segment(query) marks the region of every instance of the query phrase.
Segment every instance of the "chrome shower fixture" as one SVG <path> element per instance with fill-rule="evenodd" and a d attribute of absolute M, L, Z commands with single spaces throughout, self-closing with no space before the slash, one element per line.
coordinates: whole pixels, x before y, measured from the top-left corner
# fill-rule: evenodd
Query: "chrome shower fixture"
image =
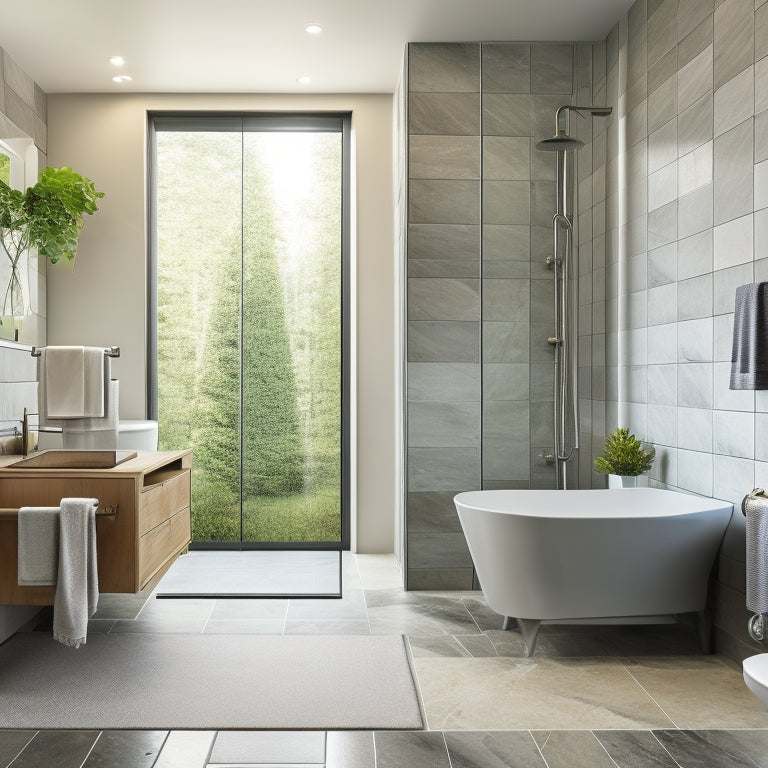
<path fill-rule="evenodd" d="M 594 116 L 606 116 L 612 113 L 612 107 L 592 106 L 563 105 L 556 110 L 555 117 L 556 132 L 553 137 L 539 141 L 536 146 L 541 151 L 562 151 L 570 149 L 580 149 L 583 145 L 582 141 L 568 134 L 569 126 L 569 114 L 572 110 L 583 117 L 583 113 L 588 113 Z M 561 130 L 560 114 L 565 111 L 566 121 L 565 129 Z"/>

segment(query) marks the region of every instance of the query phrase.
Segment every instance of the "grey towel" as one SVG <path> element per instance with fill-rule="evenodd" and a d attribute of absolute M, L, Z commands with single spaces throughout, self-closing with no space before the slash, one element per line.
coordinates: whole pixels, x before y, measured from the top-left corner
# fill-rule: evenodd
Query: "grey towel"
<path fill-rule="evenodd" d="M 736 289 L 730 389 L 768 389 L 768 281 L 740 286 Z"/>
<path fill-rule="evenodd" d="M 742 500 L 742 510 L 746 517 L 746 607 L 755 613 L 768 613 L 768 498 L 761 489 L 756 489 Z"/>
<path fill-rule="evenodd" d="M 23 586 L 46 586 L 56 584 L 58 565 L 59 533 L 59 507 L 21 507 L 18 514 L 18 585 Z"/>
<path fill-rule="evenodd" d="M 77 648 L 86 641 L 88 620 L 95 612 L 98 600 L 98 586 L 96 544 L 96 527 L 95 514 L 98 500 L 90 498 L 66 498 L 61 501 L 60 513 L 59 560 L 57 586 L 54 603 L 53 630 L 54 638 L 63 644 Z"/>

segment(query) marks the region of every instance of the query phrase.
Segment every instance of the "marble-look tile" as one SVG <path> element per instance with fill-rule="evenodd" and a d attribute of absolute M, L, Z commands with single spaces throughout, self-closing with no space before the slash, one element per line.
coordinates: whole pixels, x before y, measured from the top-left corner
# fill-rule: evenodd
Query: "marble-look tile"
<path fill-rule="evenodd" d="M 679 407 L 677 411 L 678 435 L 678 447 L 687 450 L 712 453 L 713 435 L 712 411 L 708 409 L 689 408 Z"/>
<path fill-rule="evenodd" d="M 685 407 L 700 408 L 712 408 L 714 399 L 714 388 L 713 381 L 714 363 L 686 363 L 678 365 L 678 405 Z"/>
<path fill-rule="evenodd" d="M 678 71 L 678 88 L 677 97 L 678 111 L 683 112 L 707 93 L 713 89 L 713 45 L 708 47 Z"/>
<path fill-rule="evenodd" d="M 764 160 L 768 159 L 768 109 L 757 114 L 754 121 L 755 131 L 754 161 L 758 163 Z"/>
<path fill-rule="evenodd" d="M 648 403 L 660 405 L 677 405 L 677 367 L 673 364 L 654 364 L 647 366 L 648 388 Z"/>
<path fill-rule="evenodd" d="M 547 768 L 538 747 L 530 733 L 523 731 L 499 732 L 480 731 L 476 732 L 467 731 L 463 732 L 446 732 L 445 737 L 452 768 L 524 768 Z"/>
<path fill-rule="evenodd" d="M 414 491 L 437 491 L 454 490 L 458 488 L 468 490 L 480 488 L 480 458 L 478 449 L 462 447 L 456 448 L 442 447 L 440 448 L 409 448 L 408 453 L 408 489 Z"/>
<path fill-rule="evenodd" d="M 488 637 L 483 633 L 478 635 L 454 635 L 454 639 L 467 651 L 469 656 L 477 658 L 497 656 L 498 654 L 494 645 Z"/>
<path fill-rule="evenodd" d="M 714 136 L 719 136 L 753 116 L 754 108 L 754 67 L 749 66 L 716 90 L 714 96 Z"/>
<path fill-rule="evenodd" d="M 692 278 L 678 282 L 677 287 L 677 302 L 678 320 L 688 320 L 707 317 L 712 315 L 713 303 L 713 281 L 712 274 L 707 274 Z"/>
<path fill-rule="evenodd" d="M 622 768 L 642 768 L 647 765 L 656 768 L 679 768 L 678 765 L 651 731 L 617 731 L 595 731 L 594 735 L 616 765 Z"/>
<path fill-rule="evenodd" d="M 408 45 L 409 67 L 409 91 L 414 92 L 479 92 L 480 80 L 480 45 L 476 43 L 412 43 Z"/>
<path fill-rule="evenodd" d="M 593 733 L 589 731 L 537 731 L 532 733 L 548 768 L 615 768 L 615 764 L 608 755 Z"/>
<path fill-rule="evenodd" d="M 449 635 L 418 635 L 410 634 L 408 638 L 413 658 L 424 658 L 437 657 L 441 658 L 472 657 L 468 649 L 453 636 Z"/>
<path fill-rule="evenodd" d="M 700 319 L 685 321 L 678 323 L 678 361 L 682 363 L 689 362 L 713 362 L 714 339 L 713 332 L 713 318 L 706 317 Z"/>
<path fill-rule="evenodd" d="M 713 16 L 710 14 L 683 38 L 680 41 L 677 48 L 678 56 L 678 68 L 682 68 L 710 45 L 712 45 L 714 40 L 714 31 Z"/>
<path fill-rule="evenodd" d="M 678 154 L 682 156 L 688 154 L 713 138 L 713 124 L 714 102 L 712 94 L 708 93 L 683 112 L 678 118 Z"/>
<path fill-rule="evenodd" d="M 480 179 L 480 136 L 466 136 L 412 135 L 409 140 L 408 166 L 409 178 L 414 179 Z"/>
<path fill-rule="evenodd" d="M 711 272 L 713 268 L 713 232 L 710 228 L 680 241 L 677 245 L 677 280 L 684 280 Z"/>
<path fill-rule="evenodd" d="M 519 180 L 506 181 L 500 180 L 489 180 L 484 182 L 482 192 L 483 209 L 482 218 L 484 224 L 499 224 L 528 225 L 531 221 L 531 185 L 529 181 Z"/>
<path fill-rule="evenodd" d="M 768 714 L 744 684 L 741 673 L 715 656 L 690 656 L 683 659 L 678 657 L 666 657 L 638 659 L 625 659 L 621 662 L 629 672 L 649 693 L 678 728 L 698 728 L 721 727 L 725 728 L 758 727 L 768 727 Z M 712 690 L 717 690 L 717 697 L 712 696 Z"/>
<path fill-rule="evenodd" d="M 725 0 L 715 11 L 714 18 L 714 83 L 715 89 L 725 83 L 752 64 L 754 44 L 754 0 Z"/>
<path fill-rule="evenodd" d="M 466 279 L 430 278 L 409 278 L 407 286 L 408 294 L 408 320 L 448 320 L 463 321 L 480 320 L 479 280 Z"/>
<path fill-rule="evenodd" d="M 522 279 L 484 279 L 483 284 L 483 320 L 487 322 L 512 321 L 522 322 L 528 320 L 532 306 L 530 281 Z"/>
<path fill-rule="evenodd" d="M 36 733 L 34 730 L 0 730 L 0 764 L 6 766 L 11 764 L 12 762 L 32 739 Z"/>
<path fill-rule="evenodd" d="M 106 730 L 101 733 L 92 750 L 81 768 L 112 768 L 118 765 L 122 768 L 152 768 L 168 735 L 167 731 L 147 730 Z"/>
<path fill-rule="evenodd" d="M 573 85 L 573 64 L 574 52 L 572 44 L 545 43 L 533 43 L 531 47 L 531 93 L 548 93 L 561 94 L 571 92 Z"/>
<path fill-rule="evenodd" d="M 437 362 L 472 363 L 479 362 L 479 323 L 466 321 L 414 321 L 408 323 L 408 336 L 407 341 L 409 362 Z"/>
<path fill-rule="evenodd" d="M 525 363 L 487 363 L 483 366 L 484 400 L 527 400 L 533 385 L 530 379 L 532 371 L 531 366 Z"/>
<path fill-rule="evenodd" d="M 613 660 L 605 661 L 589 659 L 576 660 L 491 658 L 479 659 L 433 659 L 415 659 L 416 672 L 423 698 L 429 727 L 450 730 L 511 730 L 523 728 L 662 727 L 653 724 L 669 722 L 661 710 L 624 669 Z M 565 692 L 573 690 L 580 691 L 577 701 Z"/>
<path fill-rule="evenodd" d="M 677 466 L 678 478 L 677 485 L 681 488 L 705 496 L 713 496 L 713 455 L 708 452 L 701 452 L 678 449 L 677 454 Z"/>
<path fill-rule="evenodd" d="M 749 262 L 726 269 L 716 271 L 713 275 L 714 279 L 714 312 L 716 316 L 732 312 L 734 308 L 736 291 L 739 286 L 753 282 L 753 263 Z"/>
<path fill-rule="evenodd" d="M 38 732 L 21 753 L 12 763 L 15 768 L 40 768 L 40 766 L 56 766 L 56 768 L 81 768 L 99 735 L 99 730 L 47 730 Z"/>
<path fill-rule="evenodd" d="M 677 10 L 676 3 L 668 2 L 662 4 L 656 12 L 648 18 L 647 35 L 648 40 L 647 61 L 649 67 L 659 60 L 665 53 L 675 48 L 677 41 Z"/>
<path fill-rule="evenodd" d="M 531 240 L 534 235 L 532 228 L 527 225 L 491 225 L 487 224 L 483 226 L 482 239 L 482 259 L 484 267 L 488 267 L 488 262 L 498 260 L 530 261 L 532 254 Z M 551 237 L 551 227 L 547 230 Z"/>
<path fill-rule="evenodd" d="M 675 118 L 677 114 L 678 84 L 677 71 L 675 67 L 674 74 L 650 92 L 647 102 L 647 126 L 649 131 L 654 131 Z"/>
<path fill-rule="evenodd" d="M 678 270 L 678 243 L 671 243 L 669 244 L 649 251 L 647 256 L 648 264 L 648 273 L 647 277 L 649 289 L 672 283 L 677 280 Z"/>
<path fill-rule="evenodd" d="M 749 213 L 753 211 L 753 121 L 749 119 L 714 140 L 714 223 L 719 224 Z"/>
<path fill-rule="evenodd" d="M 482 48 L 482 93 L 501 93 L 505 94 L 518 93 L 531 93 L 531 46 L 526 43 L 483 43 Z"/>
<path fill-rule="evenodd" d="M 423 363 L 411 362 L 407 369 L 408 382 L 407 389 L 409 402 L 430 402 L 434 401 L 449 402 L 478 402 L 480 398 L 480 365 L 472 363 Z"/>
<path fill-rule="evenodd" d="M 373 604 L 369 598 L 368 609 L 372 633 L 377 634 L 404 633 L 411 635 L 475 635 L 481 632 L 461 601 L 422 595 L 409 602 L 404 602 L 398 599 L 393 602 L 380 602 L 384 599 L 380 595 Z"/>
<path fill-rule="evenodd" d="M 709 15 L 713 12 L 713 4 L 712 0 L 681 0 L 678 4 L 678 38 L 681 40 L 685 37 Z"/>
<path fill-rule="evenodd" d="M 652 326 L 655 325 L 667 324 L 677 320 L 678 291 L 678 287 L 676 283 L 671 283 L 653 288 L 647 292 L 648 308 L 648 324 Z"/>
<path fill-rule="evenodd" d="M 714 731 L 706 730 L 666 730 L 654 731 L 654 735 L 680 766 L 705 766 L 709 768 L 765 768 L 768 764 L 768 733 L 763 730 Z"/>
<path fill-rule="evenodd" d="M 530 140 L 525 137 L 504 137 L 488 136 L 484 138 L 482 164 L 484 179 L 503 180 L 526 180 L 531 178 L 531 153 Z"/>
<path fill-rule="evenodd" d="M 675 221 L 680 240 L 713 227 L 713 183 L 700 188 L 678 200 L 677 205 L 677 217 Z M 649 231 L 650 229 L 650 217 L 649 219 Z"/>
<path fill-rule="evenodd" d="M 713 179 L 713 146 L 711 142 L 707 142 L 695 150 L 678 158 L 678 183 L 677 192 L 679 196 L 683 196 L 701 187 L 711 183 Z"/>
<path fill-rule="evenodd" d="M 677 156 L 677 120 L 671 120 L 651 133 L 648 138 L 647 151 L 647 174 L 652 174 L 675 160 Z"/>
<path fill-rule="evenodd" d="M 326 734 L 322 731 L 219 731 L 216 736 L 209 762 L 223 764 L 227 763 L 272 764 L 292 764 L 321 765 L 325 763 Z"/>
<path fill-rule="evenodd" d="M 512 322 L 491 322 L 483 321 L 483 358 L 486 363 L 497 362 L 528 362 L 531 357 L 530 345 L 531 325 L 528 321 Z M 548 359 L 552 358 L 551 345 L 546 345 L 550 348 L 546 350 Z M 546 336 L 543 340 L 546 344 Z"/>
<path fill-rule="evenodd" d="M 479 223 L 480 189 L 479 182 L 474 180 L 455 180 L 413 179 L 409 185 L 409 193 L 408 214 L 410 223 L 439 224 L 475 224 Z"/>
<path fill-rule="evenodd" d="M 480 93 L 409 93 L 409 134 L 414 135 L 478 136 L 480 132 Z"/>
<path fill-rule="evenodd" d="M 326 768 L 376 768 L 375 748 L 372 731 L 328 731 L 326 735 L 326 753 L 325 760 Z"/>
<path fill-rule="evenodd" d="M 461 528 L 453 500 L 454 494 L 450 492 L 409 492 L 407 496 L 407 507 L 406 511 L 407 531 L 412 532 L 459 532 Z"/>
<path fill-rule="evenodd" d="M 420 768 L 452 768 L 442 733 L 434 731 L 375 731 L 374 736 L 377 768 L 408 768 L 416 765 Z"/>
<path fill-rule="evenodd" d="M 755 452 L 754 444 L 755 418 L 754 413 L 714 410 L 712 414 L 713 418 L 713 452 L 721 455 L 749 459 L 753 459 Z"/>
<path fill-rule="evenodd" d="M 484 93 L 482 99 L 482 110 L 483 132 L 484 136 L 502 136 L 525 137 L 531 136 L 531 94 L 496 94 Z M 548 132 L 542 135 L 549 135 Z"/>

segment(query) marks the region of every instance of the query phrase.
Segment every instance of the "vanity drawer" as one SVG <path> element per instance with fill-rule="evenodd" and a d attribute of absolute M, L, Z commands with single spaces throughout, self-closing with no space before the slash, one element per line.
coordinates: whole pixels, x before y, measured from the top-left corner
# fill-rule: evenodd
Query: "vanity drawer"
<path fill-rule="evenodd" d="M 169 559 L 174 556 L 189 543 L 191 538 L 190 521 L 190 511 L 188 507 L 177 512 L 168 519 L 158 525 L 139 539 L 139 588 L 143 588 L 158 569 Z"/>
<path fill-rule="evenodd" d="M 170 470 L 162 475 L 147 476 L 147 480 L 154 481 L 149 487 L 145 487 L 140 494 L 139 511 L 139 528 L 138 535 L 142 536 L 181 510 L 190 506 L 190 469 Z"/>

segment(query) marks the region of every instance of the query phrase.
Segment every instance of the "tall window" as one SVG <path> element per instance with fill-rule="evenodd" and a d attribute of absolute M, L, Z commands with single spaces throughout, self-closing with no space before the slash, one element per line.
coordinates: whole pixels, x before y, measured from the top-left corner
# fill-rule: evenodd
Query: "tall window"
<path fill-rule="evenodd" d="M 200 542 L 291 543 L 319 545 L 342 541 L 346 508 L 346 395 L 344 342 L 347 222 L 346 205 L 349 117 L 341 115 L 288 115 L 204 116 L 154 115 L 153 120 L 153 264 L 150 292 L 154 314 L 150 390 L 160 424 L 160 449 L 193 448 L 193 539 Z"/>

